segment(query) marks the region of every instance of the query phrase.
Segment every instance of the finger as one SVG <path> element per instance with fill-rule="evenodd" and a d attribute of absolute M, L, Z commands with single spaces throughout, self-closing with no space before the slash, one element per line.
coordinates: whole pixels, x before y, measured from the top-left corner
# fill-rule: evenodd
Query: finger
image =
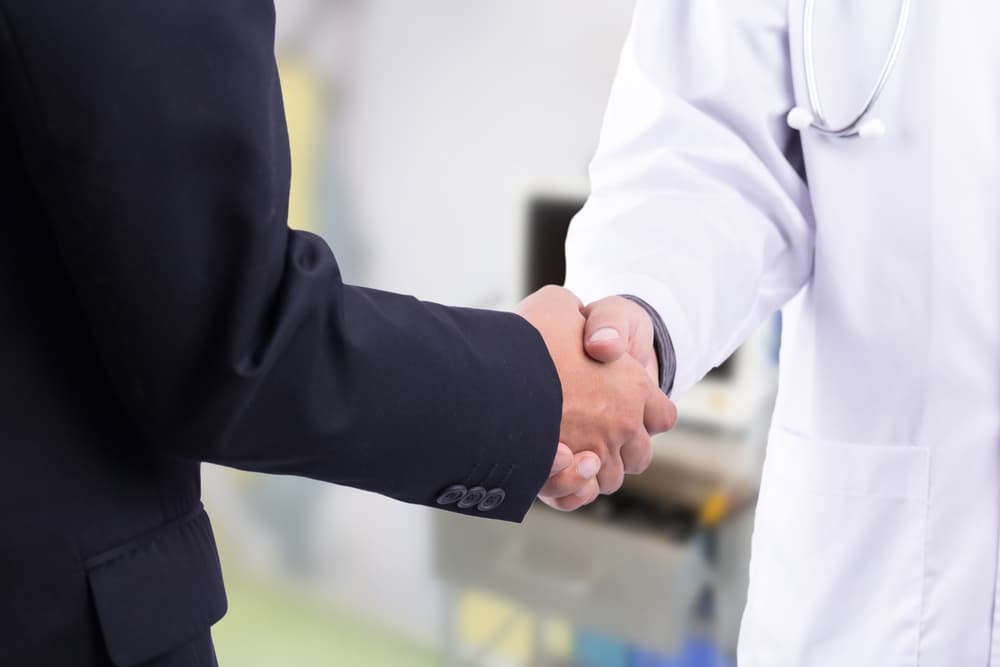
<path fill-rule="evenodd" d="M 581 311 L 587 319 L 585 327 L 585 347 L 594 360 L 606 362 L 613 361 L 626 352 L 635 358 L 643 365 L 657 361 L 653 345 L 654 339 L 653 322 L 646 310 L 633 301 L 619 296 L 613 296 L 596 302 L 586 307 Z"/>
<path fill-rule="evenodd" d="M 585 348 L 589 356 L 598 361 L 607 363 L 618 359 L 625 354 L 628 348 L 630 331 L 638 325 L 636 314 L 627 307 L 630 302 L 620 297 L 608 297 L 587 306 L 581 311 L 587 319 L 584 334 Z"/>
<path fill-rule="evenodd" d="M 643 419 L 647 433 L 653 435 L 671 430 L 676 423 L 677 413 L 675 405 L 663 392 L 657 388 L 650 392 L 645 403 Z"/>
<path fill-rule="evenodd" d="M 578 493 L 587 486 L 597 475 L 601 467 L 601 458 L 592 452 L 586 451 L 571 457 L 571 466 L 551 476 L 540 491 L 539 495 L 549 498 L 560 498 Z"/>
<path fill-rule="evenodd" d="M 597 476 L 601 494 L 609 495 L 620 489 L 624 481 L 624 465 L 620 455 L 617 453 L 613 453 L 608 457 Z"/>
<path fill-rule="evenodd" d="M 639 474 L 645 471 L 649 466 L 652 460 L 652 447 L 649 434 L 644 430 L 638 434 L 622 446 L 621 451 L 621 456 L 623 463 L 624 472 L 627 474 Z"/>
<path fill-rule="evenodd" d="M 559 473 L 572 465 L 574 459 L 572 450 L 570 450 L 568 446 L 561 442 L 558 445 L 556 454 L 550 473 L 550 477 Z"/>
<path fill-rule="evenodd" d="M 566 512 L 573 511 L 593 502 L 597 498 L 600 493 L 600 488 L 596 479 L 591 479 L 587 483 L 578 493 L 561 498 L 548 498 L 540 496 L 541 500 L 551 507 L 558 510 Z"/>
<path fill-rule="evenodd" d="M 535 293 L 562 304 L 571 305 L 579 310 L 584 306 L 576 294 L 562 286 L 553 284 L 549 284 L 544 286 Z"/>
<path fill-rule="evenodd" d="M 554 285 L 547 285 L 524 298 L 517 306 L 515 311 L 539 329 L 539 324 L 549 321 L 554 317 L 564 317 L 570 313 L 578 314 L 582 307 L 582 303 L 576 295 L 565 288 Z"/>

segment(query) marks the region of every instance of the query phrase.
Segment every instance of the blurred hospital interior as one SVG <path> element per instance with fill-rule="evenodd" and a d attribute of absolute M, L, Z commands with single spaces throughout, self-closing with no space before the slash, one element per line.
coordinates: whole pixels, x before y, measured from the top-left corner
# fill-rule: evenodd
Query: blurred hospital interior
<path fill-rule="evenodd" d="M 734 665 L 736 635 L 745 600 L 749 543 L 769 415 L 773 404 L 780 322 L 772 320 L 678 403 L 680 421 L 674 432 L 655 438 L 655 460 L 646 475 L 629 477 L 623 490 L 571 515 L 537 504 L 522 526 L 468 518 L 395 502 L 372 494 L 297 478 L 256 475 L 205 465 L 203 494 L 219 539 L 231 608 L 213 632 L 222 666 L 485 667 L 721 667 Z M 565 229 L 588 195 L 587 166 L 596 146 L 608 93 L 633 5 L 624 0 L 278 0 L 277 50 L 294 158 L 290 225 L 320 234 L 331 243 L 347 282 L 396 291 L 451 305 L 508 309 L 540 285 L 562 282 Z"/>

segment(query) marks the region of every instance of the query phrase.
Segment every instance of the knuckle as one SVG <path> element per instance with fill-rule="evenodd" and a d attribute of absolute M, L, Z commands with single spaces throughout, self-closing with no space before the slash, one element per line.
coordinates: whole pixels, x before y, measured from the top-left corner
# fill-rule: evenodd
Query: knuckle
<path fill-rule="evenodd" d="M 640 474 L 646 470 L 650 465 L 652 461 L 652 448 L 647 444 L 634 447 L 630 450 L 629 460 L 627 462 L 625 472 L 628 474 Z"/>
<path fill-rule="evenodd" d="M 673 406 L 673 404 L 668 402 L 667 406 L 664 410 L 660 411 L 658 430 L 664 432 L 673 429 L 676 424 L 677 418 L 676 410 Z"/>
<path fill-rule="evenodd" d="M 618 417 L 618 431 L 627 436 L 632 436 L 636 434 L 642 426 L 642 416 L 641 412 L 633 410 L 628 410 L 621 413 Z"/>

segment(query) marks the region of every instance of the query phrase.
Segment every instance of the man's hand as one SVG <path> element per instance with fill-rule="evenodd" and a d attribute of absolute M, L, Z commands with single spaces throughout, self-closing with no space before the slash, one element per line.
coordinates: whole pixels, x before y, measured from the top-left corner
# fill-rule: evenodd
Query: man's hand
<path fill-rule="evenodd" d="M 587 451 L 575 454 L 566 444 L 560 442 L 549 479 L 539 493 L 539 498 L 551 507 L 564 511 L 572 511 L 595 500 L 600 493 L 600 488 L 596 477 L 601 468 L 601 460 L 597 454 Z"/>
<path fill-rule="evenodd" d="M 519 306 L 516 311 L 540 331 L 555 365 L 563 388 L 563 412 L 560 439 L 573 453 L 594 452 L 602 464 L 596 476 L 598 492 L 611 493 L 620 488 L 626 472 L 641 472 L 648 466 L 652 455 L 649 434 L 670 430 L 677 416 L 673 405 L 650 378 L 645 367 L 632 357 L 620 354 L 618 359 L 602 364 L 587 357 L 582 345 L 585 323 L 581 303 L 571 292 L 559 287 L 549 286 L 528 297 Z M 541 495 L 542 499 L 561 509 L 573 509 L 592 500 L 593 485 L 584 483 L 588 463 L 584 460 L 566 466 L 551 479 Z M 557 495 L 573 488 L 577 490 L 565 495 Z"/>

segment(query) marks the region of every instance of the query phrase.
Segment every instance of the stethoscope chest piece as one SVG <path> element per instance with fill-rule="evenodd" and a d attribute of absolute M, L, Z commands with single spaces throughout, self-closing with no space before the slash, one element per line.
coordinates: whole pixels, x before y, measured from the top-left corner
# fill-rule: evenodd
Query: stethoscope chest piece
<path fill-rule="evenodd" d="M 850 124 L 839 130 L 829 128 L 826 124 L 818 121 L 815 115 L 804 107 L 796 106 L 791 109 L 785 119 L 790 128 L 801 131 L 811 129 L 826 135 L 842 138 L 856 137 L 865 139 L 869 138 L 874 139 L 881 138 L 886 134 L 887 128 L 885 123 L 881 118 L 873 117 L 862 117 L 859 122 Z"/>

